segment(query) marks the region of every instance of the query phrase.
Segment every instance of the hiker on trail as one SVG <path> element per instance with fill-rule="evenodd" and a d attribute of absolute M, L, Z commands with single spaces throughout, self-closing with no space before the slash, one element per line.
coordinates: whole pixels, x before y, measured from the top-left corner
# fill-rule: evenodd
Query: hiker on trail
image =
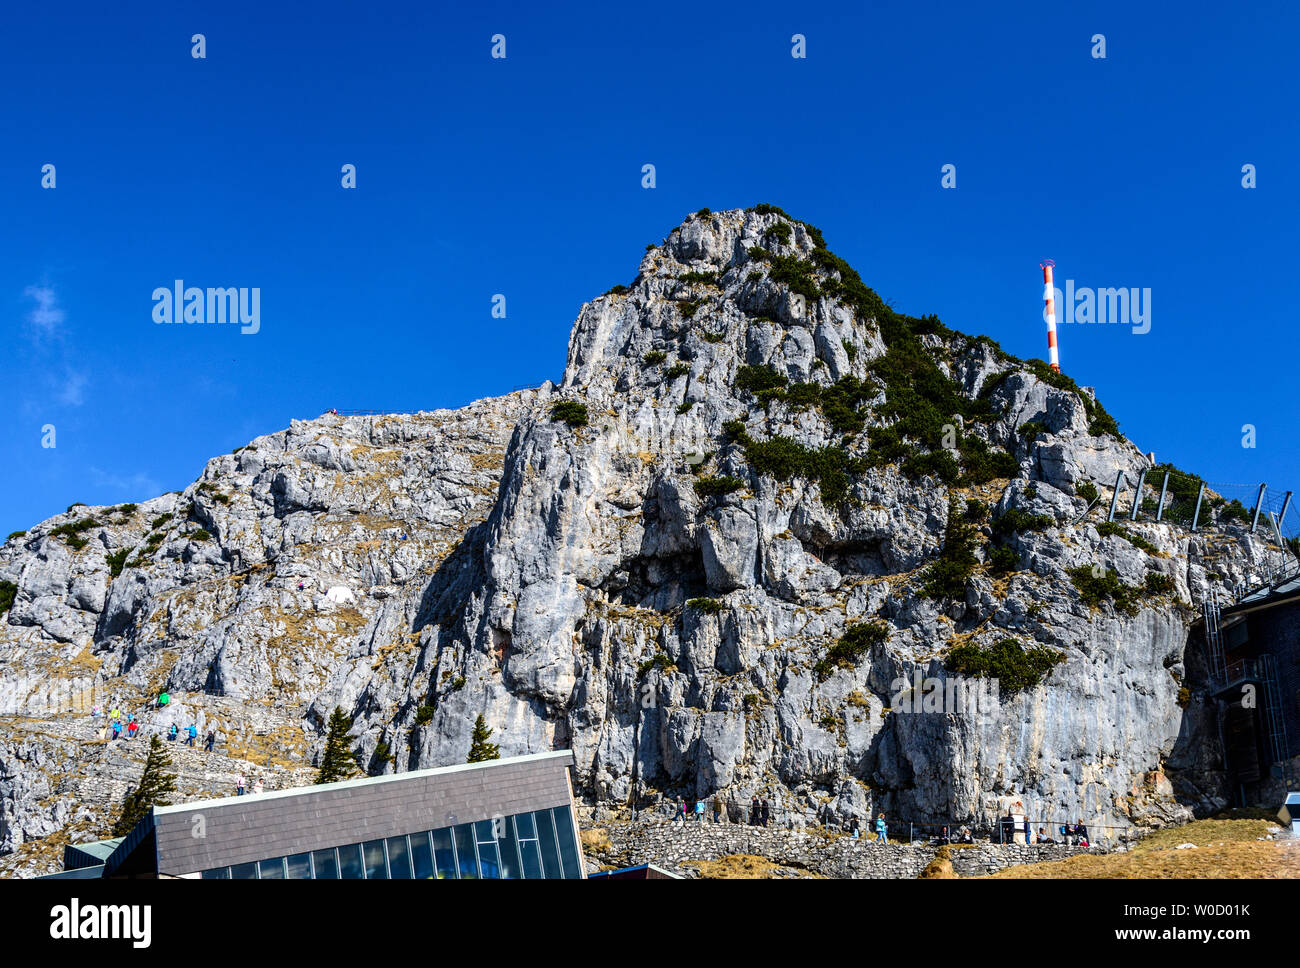
<path fill-rule="evenodd" d="M 1026 816 L 1024 823 L 1025 842 L 1028 846 L 1032 841 L 1032 828 L 1030 819 Z"/>
<path fill-rule="evenodd" d="M 188 730 L 186 745 L 192 748 L 194 747 L 194 743 L 198 733 L 197 728 L 195 724 L 191 724 Z"/>
<path fill-rule="evenodd" d="M 766 798 L 761 802 L 760 825 L 765 828 L 768 826 L 770 819 L 770 809 L 768 800 Z"/>
<path fill-rule="evenodd" d="M 243 796 L 245 793 L 246 780 L 244 774 L 238 775 L 236 787 L 237 789 L 237 796 Z"/>
<path fill-rule="evenodd" d="M 858 839 L 861 832 L 858 818 L 855 816 L 851 818 L 849 826 L 849 832 L 852 839 Z"/>
<path fill-rule="evenodd" d="M 119 739 L 122 728 L 121 721 L 114 721 L 112 724 L 113 739 Z"/>
<path fill-rule="evenodd" d="M 101 714 L 101 707 L 97 704 L 92 707 L 91 714 L 93 718 L 98 718 Z"/>
<path fill-rule="evenodd" d="M 113 720 L 118 720 L 120 716 L 120 710 L 115 707 L 110 713 L 110 718 Z"/>
<path fill-rule="evenodd" d="M 1086 847 L 1090 846 L 1088 831 L 1081 817 L 1074 829 L 1074 833 L 1080 846 Z"/>
<path fill-rule="evenodd" d="M 264 788 L 261 776 L 259 775 L 256 779 L 253 788 L 253 794 L 261 794 Z"/>
<path fill-rule="evenodd" d="M 215 736 L 214 732 L 210 731 L 208 732 L 205 742 L 205 752 L 212 752 L 215 741 Z"/>
<path fill-rule="evenodd" d="M 675 823 L 681 821 L 684 825 L 686 818 L 686 804 L 684 798 L 679 802 L 673 822 Z"/>
<path fill-rule="evenodd" d="M 1037 837 L 1037 842 L 1040 844 L 1051 844 L 1055 842 L 1047 835 L 1046 829 L 1040 826 Z"/>
<path fill-rule="evenodd" d="M 133 738 L 139 727 L 133 716 L 127 728 L 128 734 L 128 739 Z"/>
<path fill-rule="evenodd" d="M 702 823 L 704 818 L 705 810 L 705 804 L 702 798 L 696 800 L 695 809 L 695 816 L 698 823 Z"/>
<path fill-rule="evenodd" d="M 973 837 L 972 832 L 969 827 L 963 826 L 959 834 L 959 843 L 968 844 L 973 844 Z"/>
<path fill-rule="evenodd" d="M 300 581 L 297 587 L 299 591 L 303 591 L 304 589 L 304 582 Z"/>
<path fill-rule="evenodd" d="M 716 824 L 721 823 L 722 801 L 720 794 L 715 794 L 712 805 L 713 809 L 713 822 Z"/>
<path fill-rule="evenodd" d="M 887 837 L 887 827 L 884 814 L 880 813 L 875 823 L 876 837 L 875 843 L 888 844 Z"/>
<path fill-rule="evenodd" d="M 175 741 L 179 732 L 179 727 L 174 721 L 170 727 L 168 735 L 169 741 Z"/>
<path fill-rule="evenodd" d="M 761 810 L 758 798 L 755 796 L 752 800 L 749 817 L 749 826 L 758 826 L 760 820 Z"/>

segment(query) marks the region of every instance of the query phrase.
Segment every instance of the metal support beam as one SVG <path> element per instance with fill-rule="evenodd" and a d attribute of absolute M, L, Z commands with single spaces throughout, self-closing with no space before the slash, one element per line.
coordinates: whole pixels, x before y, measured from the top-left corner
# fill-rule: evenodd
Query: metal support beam
<path fill-rule="evenodd" d="M 1198 495 L 1195 508 L 1191 531 L 1195 532 L 1197 528 L 1202 501 L 1206 483 L 1202 482 L 1198 490 Z"/>
<path fill-rule="evenodd" d="M 1250 532 L 1252 534 L 1256 532 L 1264 497 L 1266 492 L 1267 485 L 1262 482 L 1257 497 L 1256 506 L 1254 510 Z"/>
<path fill-rule="evenodd" d="M 1272 511 L 1267 512 L 1269 522 L 1272 527 L 1279 546 L 1285 549 L 1286 545 L 1280 527 L 1278 519 Z"/>
<path fill-rule="evenodd" d="M 1144 468 L 1138 482 L 1136 489 L 1130 516 L 1130 520 L 1136 520 L 1140 507 L 1142 496 L 1142 490 L 1148 471 Z"/>
<path fill-rule="evenodd" d="M 1282 507 L 1277 517 L 1278 528 L 1280 529 L 1290 504 L 1293 492 L 1287 490 Z"/>
<path fill-rule="evenodd" d="M 1121 490 L 1124 480 L 1124 473 L 1121 469 L 1117 474 L 1112 500 L 1107 520 L 1109 522 L 1113 522 Z"/>
<path fill-rule="evenodd" d="M 1161 488 L 1161 492 L 1158 504 L 1156 519 L 1157 524 L 1161 521 L 1165 504 L 1170 472 L 1166 470 Z"/>

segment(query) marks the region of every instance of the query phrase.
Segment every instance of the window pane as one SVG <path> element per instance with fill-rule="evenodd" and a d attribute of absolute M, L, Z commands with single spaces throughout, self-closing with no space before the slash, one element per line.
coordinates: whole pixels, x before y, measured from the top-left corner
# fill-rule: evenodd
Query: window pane
<path fill-rule="evenodd" d="M 514 816 L 514 818 L 519 840 L 537 839 L 536 827 L 531 813 L 525 813 Z"/>
<path fill-rule="evenodd" d="M 202 879 L 230 879 L 230 869 L 227 867 L 220 868 L 202 871 Z"/>
<path fill-rule="evenodd" d="M 474 839 L 471 824 L 462 824 L 453 828 L 459 874 L 461 879 L 477 879 L 477 865 L 474 848 Z"/>
<path fill-rule="evenodd" d="M 558 837 L 565 878 L 576 879 L 581 878 L 582 874 L 580 868 L 579 857 L 573 831 L 573 822 L 568 807 L 555 807 L 552 811 Z"/>
<path fill-rule="evenodd" d="M 501 866 L 501 877 L 508 879 L 518 879 L 522 877 L 517 844 L 515 840 L 513 818 L 505 817 L 501 827 L 501 836 L 498 842 Z"/>
<path fill-rule="evenodd" d="M 538 841 L 534 839 L 518 841 L 522 860 L 524 875 L 527 879 L 539 879 L 543 877 Z"/>
<path fill-rule="evenodd" d="M 306 853 L 292 855 L 287 858 L 287 878 L 292 879 L 312 879 L 310 854 Z"/>
<path fill-rule="evenodd" d="M 261 879 L 284 879 L 284 857 L 258 861 L 259 873 Z"/>
<path fill-rule="evenodd" d="M 333 849 L 314 851 L 312 855 L 316 879 L 339 879 L 337 856 Z"/>
<path fill-rule="evenodd" d="M 412 877 L 406 836 L 388 838 L 387 843 L 390 877 L 394 879 L 408 879 Z"/>
<path fill-rule="evenodd" d="M 429 832 L 410 835 L 411 856 L 415 879 L 429 879 L 435 877 L 435 871 L 431 849 Z"/>
<path fill-rule="evenodd" d="M 367 879 L 388 879 L 385 859 L 384 844 L 381 839 L 364 843 L 365 869 Z"/>
<path fill-rule="evenodd" d="M 252 862 L 243 864 L 232 865 L 231 872 L 232 879 L 257 879 L 257 864 Z"/>
<path fill-rule="evenodd" d="M 495 822 L 490 820 L 476 822 L 474 826 L 477 842 L 479 858 L 479 872 L 481 877 L 485 879 L 496 879 L 500 877 L 498 853 L 495 838 Z"/>
<path fill-rule="evenodd" d="M 362 879 L 364 870 L 361 858 L 361 846 L 357 844 L 353 844 L 338 848 L 341 875 L 342 879 Z"/>
<path fill-rule="evenodd" d="M 457 877 L 450 828 L 438 828 L 431 833 L 435 852 L 437 874 L 439 878 L 446 878 L 453 879 Z"/>
<path fill-rule="evenodd" d="M 534 813 L 538 829 L 545 877 L 555 879 L 563 878 L 563 872 L 559 860 L 556 838 L 550 812 L 546 810 L 541 810 Z"/>

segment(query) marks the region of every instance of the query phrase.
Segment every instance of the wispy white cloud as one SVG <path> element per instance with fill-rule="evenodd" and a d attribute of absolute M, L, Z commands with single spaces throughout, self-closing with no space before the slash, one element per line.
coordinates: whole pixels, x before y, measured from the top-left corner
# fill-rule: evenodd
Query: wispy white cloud
<path fill-rule="evenodd" d="M 81 406 L 84 402 L 84 390 L 88 381 L 87 375 L 83 372 L 68 368 L 65 373 L 63 380 L 56 393 L 56 397 L 61 404 L 68 406 Z"/>
<path fill-rule="evenodd" d="M 141 500 L 147 500 L 162 493 L 162 486 L 148 475 L 141 473 L 123 475 L 106 471 L 92 465 L 89 470 L 92 485 L 108 488 L 118 493 Z"/>
<path fill-rule="evenodd" d="M 28 286 L 24 291 L 24 296 L 34 301 L 36 305 L 27 313 L 27 322 L 40 334 L 54 334 L 65 320 L 65 312 L 59 307 L 57 295 L 52 287 L 42 285 L 40 286 Z"/>

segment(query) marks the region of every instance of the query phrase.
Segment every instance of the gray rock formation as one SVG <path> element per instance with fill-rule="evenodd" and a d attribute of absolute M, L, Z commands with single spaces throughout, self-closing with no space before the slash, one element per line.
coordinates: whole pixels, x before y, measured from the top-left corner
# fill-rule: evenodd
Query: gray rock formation
<path fill-rule="evenodd" d="M 646 253 L 633 284 L 584 304 L 575 323 L 562 383 L 431 414 L 304 420 L 212 461 L 186 491 L 115 509 L 74 507 L 0 547 L 0 579 L 17 587 L 0 635 L 0 854 L 55 834 L 90 836 L 139 770 L 87 730 L 89 705 L 109 701 L 139 714 L 147 732 L 194 719 L 221 732 L 223 748 L 296 782 L 319 754 L 327 715 L 338 705 L 353 715 L 359 765 L 373 773 L 463 762 L 475 716 L 483 713 L 504 756 L 571 746 L 582 797 L 605 803 L 683 794 L 769 795 L 792 818 L 885 812 L 915 822 L 986 821 L 1018 799 L 1036 816 L 1124 826 L 1173 822 L 1222 803 L 1212 716 L 1201 697 L 1187 630 L 1212 582 L 1236 582 L 1278 552 L 1230 521 L 1193 534 L 1173 522 L 1125 524 L 1156 553 L 1098 529 L 1105 507 L 1078 524 L 1085 482 L 1106 491 L 1120 469 L 1134 479 L 1149 461 L 1128 439 L 1098 432 L 1093 398 L 980 340 L 891 313 L 820 245 L 820 233 L 773 210 L 695 215 Z M 909 345 L 968 412 L 942 415 L 968 449 L 1003 455 L 998 472 L 943 482 L 936 468 L 878 456 L 905 392 L 886 378 Z M 948 650 L 1010 639 L 1063 657 L 1042 679 L 977 715 L 893 709 L 899 677 L 946 676 Z M 933 599 L 923 591 L 947 538 L 949 514 L 978 499 L 992 509 L 975 531 L 964 593 Z M 1172 579 L 1170 590 L 1137 597 L 1129 610 L 1083 601 L 1068 569 L 1098 565 L 1134 586 L 1154 572 Z M 887 635 L 856 656 L 825 656 L 854 624 L 883 621 Z M 766 366 L 786 388 L 760 395 L 736 385 Z M 559 401 L 583 403 L 588 422 L 576 427 L 551 415 Z M 1019 532 L 995 526 L 1009 512 L 1043 517 Z M 995 546 L 1015 552 L 1016 568 L 1004 574 L 990 564 Z M 117 760 L 121 774 L 87 788 L 76 777 L 110 775 Z M 905 437 L 907 454 L 924 458 L 930 448 Z M 934 385 L 917 375 L 914 391 L 929 400 Z"/>

